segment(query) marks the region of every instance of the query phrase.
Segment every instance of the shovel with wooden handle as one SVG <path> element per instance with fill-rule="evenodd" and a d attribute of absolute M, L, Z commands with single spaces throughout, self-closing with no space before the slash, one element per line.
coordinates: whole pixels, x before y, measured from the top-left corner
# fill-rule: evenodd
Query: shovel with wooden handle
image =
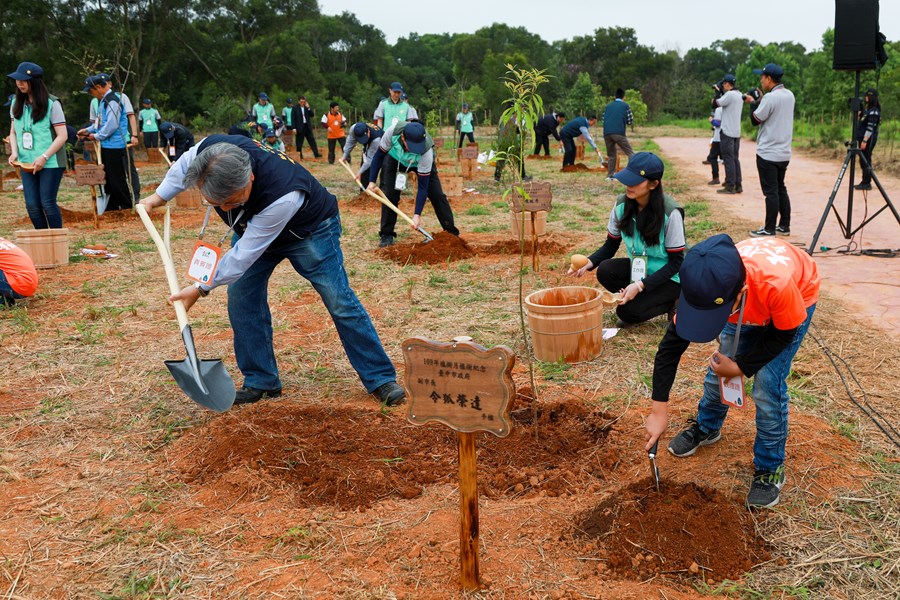
<path fill-rule="evenodd" d="M 202 406 L 216 412 L 226 412 L 233 404 L 237 392 L 233 381 L 220 359 L 199 359 L 196 350 L 185 307 L 181 301 L 175 301 L 174 305 L 187 357 L 183 360 L 169 360 L 164 362 L 178 385 L 190 398 Z M 172 259 L 166 247 L 166 243 L 160 236 L 143 205 L 137 204 L 136 210 L 151 237 L 155 243 L 163 262 L 171 294 L 179 292 L 176 273 Z"/>
<path fill-rule="evenodd" d="M 413 220 L 409 217 L 396 206 L 379 190 L 378 194 L 374 193 L 363 186 L 360 182 L 356 180 L 356 176 L 348 164 L 341 158 L 340 162 L 348 172 L 363 192 L 374 198 L 408 222 L 412 226 L 416 227 L 417 231 L 425 237 L 424 244 L 433 241 L 433 237 L 425 230 L 420 226 L 416 226 Z"/>
<path fill-rule="evenodd" d="M 105 191 L 105 185 L 97 185 L 98 191 L 96 198 L 96 210 L 98 217 L 103 215 L 108 205 L 109 196 Z M 98 164 L 102 166 L 101 144 L 94 140 L 94 147 L 98 162 Z"/>

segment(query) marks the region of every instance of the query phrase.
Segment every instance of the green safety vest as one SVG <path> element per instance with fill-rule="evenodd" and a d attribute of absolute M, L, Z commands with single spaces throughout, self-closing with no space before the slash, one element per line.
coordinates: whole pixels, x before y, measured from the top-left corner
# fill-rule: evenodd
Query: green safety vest
<path fill-rule="evenodd" d="M 253 108 L 253 112 L 256 117 L 256 122 L 270 126 L 272 126 L 271 112 L 272 112 L 271 104 L 263 105 L 256 103 Z"/>
<path fill-rule="evenodd" d="M 658 244 L 651 246 L 646 246 L 643 239 L 634 235 L 637 231 L 636 223 L 632 234 L 626 234 L 620 224 L 620 233 L 625 244 L 628 256 L 632 259 L 636 254 L 648 256 L 647 276 L 650 276 L 668 263 L 668 254 L 665 247 L 665 235 L 666 227 L 670 214 L 675 210 L 681 211 L 683 219 L 684 211 L 669 194 L 664 194 L 664 204 L 665 214 L 663 226 L 660 231 Z M 616 217 L 620 222 L 624 212 L 625 194 L 621 194 L 617 200 L 615 210 Z M 670 280 L 680 284 L 680 278 L 678 272 Z"/>
<path fill-rule="evenodd" d="M 383 129 L 387 129 L 394 123 L 394 119 L 397 119 L 397 123 L 401 123 L 407 120 L 407 116 L 409 108 L 409 104 L 405 100 L 395 105 L 390 99 L 386 99 L 383 103 L 384 109 L 384 114 Z"/>
<path fill-rule="evenodd" d="M 156 109 L 150 108 L 152 109 L 142 109 L 139 113 L 142 131 L 148 133 L 158 132 L 157 117 L 158 114 Z"/>
<path fill-rule="evenodd" d="M 398 161 L 399 164 L 408 170 L 416 167 L 422 155 L 411 152 L 405 150 L 400 140 L 400 134 L 397 134 L 392 137 L 392 147 L 388 154 Z M 425 141 L 426 147 L 423 154 L 433 147 L 433 139 L 426 132 L 426 137 Z"/>
<path fill-rule="evenodd" d="M 50 115 L 53 103 L 58 101 L 57 97 L 50 95 L 48 99 L 48 109 L 42 120 L 33 123 L 31 116 L 31 105 L 24 105 L 22 115 L 20 119 L 13 119 L 18 149 L 19 161 L 25 163 L 31 163 L 47 151 L 56 137 L 56 133 L 50 121 Z M 66 163 L 65 145 L 47 160 L 44 168 L 64 168 Z M 33 142 L 30 150 L 24 148 L 22 134 L 26 132 L 31 133 Z"/>
<path fill-rule="evenodd" d="M 457 118 L 460 123 L 460 129 L 461 133 L 470 133 L 474 131 L 472 123 L 473 123 L 473 114 L 470 110 L 470 112 L 466 113 L 461 112 L 457 114 Z"/>
<path fill-rule="evenodd" d="M 292 112 L 293 106 L 285 106 L 282 111 L 282 116 L 287 127 L 292 127 Z"/>

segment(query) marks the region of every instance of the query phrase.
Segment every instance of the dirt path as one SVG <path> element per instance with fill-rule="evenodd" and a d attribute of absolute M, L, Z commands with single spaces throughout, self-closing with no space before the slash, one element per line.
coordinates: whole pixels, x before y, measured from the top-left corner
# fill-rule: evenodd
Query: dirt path
<path fill-rule="evenodd" d="M 900 311 L 895 310 L 900 303 L 900 259 L 840 254 L 835 250 L 847 246 L 838 226 L 837 217 L 831 211 L 817 245 L 834 248 L 827 252 L 816 251 L 814 255 L 823 278 L 823 288 L 846 300 L 847 306 L 873 322 L 894 337 L 900 337 Z M 727 206 L 739 216 L 748 219 L 754 229 L 763 224 L 764 198 L 760 190 L 755 163 L 755 143 L 745 140 L 741 144 L 742 170 L 744 194 L 735 196 L 719 195 L 715 191 L 719 187 L 705 185 L 710 177 L 710 167 L 701 163 L 708 151 L 708 141 L 704 138 L 682 138 L 663 137 L 654 139 L 662 151 L 683 173 L 696 175 L 696 184 L 691 189 L 717 206 Z M 791 242 L 808 248 L 832 190 L 841 166 L 839 162 L 827 162 L 795 154 L 788 169 L 786 181 L 792 204 Z M 863 249 L 897 248 L 900 237 L 900 226 L 888 209 L 866 225 L 855 238 Z M 900 182 L 897 178 L 879 173 L 879 178 L 895 205 L 900 201 Z M 854 192 L 853 228 L 857 227 L 865 215 L 866 201 L 862 192 Z M 848 174 L 844 180 L 835 202 L 842 219 L 846 220 Z M 869 192 L 869 215 L 886 205 L 877 192 Z M 723 169 L 719 177 L 724 178 Z"/>

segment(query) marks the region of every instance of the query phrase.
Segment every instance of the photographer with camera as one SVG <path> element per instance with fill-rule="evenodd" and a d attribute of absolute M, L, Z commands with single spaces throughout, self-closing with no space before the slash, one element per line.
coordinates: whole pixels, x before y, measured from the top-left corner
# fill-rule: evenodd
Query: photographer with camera
<path fill-rule="evenodd" d="M 859 112 L 859 122 L 856 134 L 856 139 L 869 167 L 864 166 L 860 159 L 860 168 L 862 172 L 862 181 L 854 187 L 859 190 L 871 190 L 872 164 L 872 153 L 878 138 L 878 128 L 880 124 L 880 106 L 877 89 L 868 88 L 865 95 L 865 110 Z"/>
<path fill-rule="evenodd" d="M 744 100 L 744 96 L 735 87 L 736 80 L 734 75 L 726 73 L 717 89 L 722 93 L 712 101 L 713 108 L 722 107 L 722 113 L 720 139 L 720 148 L 725 170 L 725 183 L 723 188 L 717 190 L 718 193 L 729 194 L 743 193 L 742 186 L 741 167 L 739 158 L 741 127 L 741 116 Z"/>
<path fill-rule="evenodd" d="M 744 99 L 751 103 L 751 121 L 759 130 L 757 140 L 757 166 L 761 188 L 765 198 L 765 223 L 761 228 L 750 232 L 751 237 L 761 237 L 790 234 L 791 204 L 784 182 L 786 172 L 792 153 L 792 138 L 795 97 L 781 82 L 784 72 L 783 68 L 771 62 L 762 69 L 753 69 L 754 74 L 760 74 L 760 85 L 764 95 L 757 89 L 747 94 Z"/>

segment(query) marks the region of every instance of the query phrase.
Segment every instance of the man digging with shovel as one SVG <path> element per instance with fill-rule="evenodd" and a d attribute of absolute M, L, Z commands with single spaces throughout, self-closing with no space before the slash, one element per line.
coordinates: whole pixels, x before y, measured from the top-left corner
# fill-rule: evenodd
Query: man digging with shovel
<path fill-rule="evenodd" d="M 349 285 L 340 244 L 341 224 L 336 198 L 302 167 L 284 155 L 242 136 L 212 135 L 188 151 L 172 165 L 156 192 L 140 202 L 149 210 L 163 205 L 185 189 L 195 186 L 234 233 L 232 248 L 221 257 L 208 283 L 188 286 L 170 297 L 170 301 L 183 300 L 186 310 L 216 287 L 228 284 L 228 314 L 234 334 L 234 347 L 238 366 L 245 378 L 243 387 L 236 392 L 235 405 L 281 396 L 282 388 L 273 347 L 271 315 L 267 301 L 267 283 L 276 266 L 285 259 L 316 289 L 332 318 L 348 358 L 368 392 L 390 407 L 403 403 L 406 394 L 396 382 L 396 370 L 385 352 L 369 316 Z"/>

